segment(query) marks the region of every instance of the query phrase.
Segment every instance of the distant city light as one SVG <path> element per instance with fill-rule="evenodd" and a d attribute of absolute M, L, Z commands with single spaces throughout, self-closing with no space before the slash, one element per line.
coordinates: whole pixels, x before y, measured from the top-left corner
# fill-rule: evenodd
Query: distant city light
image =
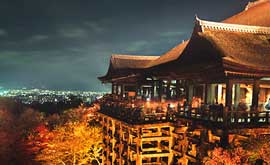
<path fill-rule="evenodd" d="M 0 96 L 3 97 L 8 97 L 16 99 L 25 104 L 32 104 L 33 102 L 37 102 L 42 104 L 48 102 L 54 103 L 61 102 L 67 102 L 72 100 L 72 97 L 79 99 L 84 103 L 90 103 L 97 99 L 101 98 L 105 93 L 103 92 L 82 91 L 58 91 L 54 90 L 38 89 L 13 89 L 9 90 L 0 90 Z"/>

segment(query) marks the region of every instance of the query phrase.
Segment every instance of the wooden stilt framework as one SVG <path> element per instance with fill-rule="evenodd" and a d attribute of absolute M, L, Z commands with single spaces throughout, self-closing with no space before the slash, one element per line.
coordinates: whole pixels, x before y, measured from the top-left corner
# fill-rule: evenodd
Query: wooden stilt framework
<path fill-rule="evenodd" d="M 213 127 L 218 123 L 212 123 L 212 121 L 204 122 L 200 119 L 178 117 L 173 120 L 149 123 L 128 123 L 124 121 L 103 113 L 98 113 L 99 119 L 103 129 L 103 141 L 104 145 L 103 154 L 103 164 L 108 165 L 112 165 L 116 164 L 123 165 L 158 165 L 173 164 L 186 165 L 190 163 L 200 163 L 205 156 L 207 156 L 207 152 L 218 144 L 221 146 L 225 147 L 237 140 L 241 141 L 246 140 L 251 136 L 257 136 L 257 130 L 261 130 L 261 135 L 266 135 L 270 134 L 270 128 L 266 127 L 260 127 L 256 126 L 251 129 L 243 127 L 244 123 L 238 127 L 235 125 L 231 127 L 228 127 L 229 123 L 225 121 L 220 123 L 219 127 Z M 270 122 L 269 113 L 268 115 L 267 122 Z"/>
<path fill-rule="evenodd" d="M 172 148 L 173 144 L 173 128 L 170 123 L 151 124 L 139 125 L 131 125 L 103 114 L 99 116 L 103 128 L 105 149 L 104 150 L 104 163 L 109 165 L 110 164 L 117 164 L 121 165 L 128 164 L 133 164 L 140 165 L 149 163 L 164 164 L 170 164 L 173 160 Z"/>
<path fill-rule="evenodd" d="M 186 165 L 191 162 L 195 163 L 200 161 L 207 153 L 207 149 L 214 145 L 222 139 L 223 134 L 213 134 L 219 130 L 212 131 L 211 129 L 203 128 L 196 128 L 191 125 L 195 124 L 188 120 L 179 120 L 174 123 L 167 122 L 163 123 L 145 124 L 131 125 L 124 122 L 103 114 L 100 114 L 100 120 L 103 128 L 104 136 L 104 142 L 105 143 L 103 164 L 108 165 L 116 164 L 123 165 L 130 165 L 134 164 L 138 165 L 159 164 L 173 164 Z"/>

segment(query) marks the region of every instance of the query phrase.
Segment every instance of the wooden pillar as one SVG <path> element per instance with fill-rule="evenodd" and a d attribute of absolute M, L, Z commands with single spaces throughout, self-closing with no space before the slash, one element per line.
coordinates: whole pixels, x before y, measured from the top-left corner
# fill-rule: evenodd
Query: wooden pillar
<path fill-rule="evenodd" d="M 102 125 L 103 129 L 105 129 L 106 130 L 104 134 L 106 135 L 104 137 L 103 135 L 104 144 L 105 148 L 104 146 L 104 153 L 105 153 L 106 153 L 106 157 L 105 158 L 105 154 L 104 154 L 102 154 L 102 162 L 107 163 L 108 163 L 108 153 L 107 149 L 108 145 L 106 137 L 108 136 L 108 129 L 107 122 L 104 116 L 102 116 Z"/>
<path fill-rule="evenodd" d="M 188 103 L 191 103 L 192 101 L 193 96 L 194 88 L 193 84 L 189 84 L 188 86 L 188 90 L 186 91 L 188 91 L 187 98 Z"/>
<path fill-rule="evenodd" d="M 172 149 L 174 144 L 173 137 L 174 139 L 173 134 L 173 127 L 169 127 L 170 138 L 169 143 L 169 147 L 168 145 L 169 149 L 169 153 L 171 153 L 168 157 L 168 164 L 172 164 L 173 162 L 173 155 L 175 154 L 172 154 Z"/>
<path fill-rule="evenodd" d="M 215 88 L 216 90 L 216 84 L 208 84 L 207 91 L 207 103 L 210 104 L 214 104 L 215 103 L 216 93 Z"/>
<path fill-rule="evenodd" d="M 141 96 L 142 96 L 141 89 L 141 84 L 139 82 L 137 85 L 137 89 L 136 93 L 137 97 L 138 95 Z"/>
<path fill-rule="evenodd" d="M 121 94 L 121 88 L 119 84 L 116 84 L 116 94 L 119 95 Z"/>
<path fill-rule="evenodd" d="M 209 96 L 208 92 L 209 84 L 206 83 L 204 86 L 204 104 L 208 104 L 208 94 Z"/>
<path fill-rule="evenodd" d="M 159 89 L 158 90 L 158 95 L 160 102 L 162 100 L 163 90 L 163 82 L 164 81 L 160 80 L 158 82 Z"/>
<path fill-rule="evenodd" d="M 118 85 L 114 84 L 114 94 L 117 94 L 117 86 Z"/>
<path fill-rule="evenodd" d="M 128 134 L 127 139 L 128 137 L 128 141 L 126 142 L 128 142 L 127 149 L 127 156 L 128 160 L 126 161 L 128 161 L 128 165 L 130 164 L 129 160 L 130 162 L 130 156 L 128 155 L 131 155 L 131 146 L 130 148 L 131 145 L 130 144 L 132 143 L 132 139 L 131 130 L 130 129 L 132 128 L 128 127 L 127 128 Z"/>
<path fill-rule="evenodd" d="M 255 79 L 253 85 L 252 101 L 252 106 L 253 108 L 257 108 L 258 106 L 259 97 L 260 85 L 260 81 L 257 79 Z"/>
<path fill-rule="evenodd" d="M 206 86 L 205 84 L 201 84 L 203 88 L 202 90 L 202 94 L 201 97 L 202 95 L 201 99 L 203 100 L 201 100 L 204 105 L 205 103 L 205 98 L 206 90 L 205 92 Z"/>
<path fill-rule="evenodd" d="M 217 101 L 219 104 L 223 102 L 223 89 L 222 84 L 217 84 L 217 89 L 216 87 L 217 90 L 217 94 L 216 92 L 217 97 L 216 95 Z"/>
<path fill-rule="evenodd" d="M 116 159 L 115 150 L 116 139 L 115 138 L 115 122 L 116 121 L 112 120 L 111 119 L 112 125 L 111 129 L 112 128 L 111 132 L 112 130 L 112 137 L 109 138 L 112 138 L 112 162 L 114 163 Z"/>
<path fill-rule="evenodd" d="M 207 103 L 209 104 L 213 104 L 213 98 L 212 100 L 213 96 L 212 88 L 213 90 L 212 86 L 214 85 L 210 84 L 207 84 Z"/>
<path fill-rule="evenodd" d="M 119 165 L 120 165 L 124 164 L 121 162 L 123 162 L 122 158 L 123 148 L 123 142 L 122 144 L 123 140 L 122 138 L 123 136 L 123 129 L 121 121 L 119 124 L 120 126 L 119 135 L 120 133 L 119 137 L 120 141 L 120 148 L 119 149 L 120 153 L 116 153 L 119 154 L 119 161 L 120 159 Z"/>
<path fill-rule="evenodd" d="M 107 154 L 107 163 L 110 163 L 110 159 L 109 158 L 111 153 L 109 148 L 110 140 L 111 139 L 107 138 L 106 142 L 106 146 L 107 152 L 106 150 Z M 106 129 L 107 129 L 106 133 L 108 136 L 106 137 L 110 137 L 109 132 L 110 123 L 109 118 L 106 118 L 107 123 L 106 124 Z"/>
<path fill-rule="evenodd" d="M 138 91 L 140 87 L 140 85 L 138 84 L 136 84 L 135 94 L 135 98 L 139 95 Z"/>
<path fill-rule="evenodd" d="M 151 99 L 154 99 L 155 93 L 155 82 L 153 81 L 151 81 L 151 90 L 150 95 L 151 93 L 150 97 L 151 95 Z"/>
<path fill-rule="evenodd" d="M 141 150 L 142 144 L 141 133 L 140 135 L 141 131 L 141 128 L 138 128 L 137 134 L 137 138 L 138 138 L 136 142 L 136 155 L 137 153 L 136 165 L 142 165 L 142 161 Z"/>
<path fill-rule="evenodd" d="M 222 129 L 221 144 L 222 147 L 225 148 L 229 146 L 229 135 L 228 128 L 223 128 L 225 129 Z"/>
<path fill-rule="evenodd" d="M 189 81 L 185 80 L 185 95 L 187 103 L 189 103 Z"/>
<path fill-rule="evenodd" d="M 171 99 L 171 92 L 170 88 L 171 84 L 171 80 L 168 80 L 167 83 L 166 93 L 166 97 L 167 101 L 169 99 Z"/>
<path fill-rule="evenodd" d="M 226 98 L 225 102 L 226 106 L 230 108 L 232 104 L 232 89 L 233 85 L 232 81 L 228 79 L 226 82 Z"/>
<path fill-rule="evenodd" d="M 234 103 L 234 104 L 235 109 L 238 105 L 240 101 L 241 93 L 239 92 L 241 92 L 240 88 L 240 84 L 238 83 L 239 84 L 235 84 L 235 88 Z"/>
<path fill-rule="evenodd" d="M 111 94 L 115 94 L 114 89 L 115 84 L 112 83 L 111 88 Z"/>
<path fill-rule="evenodd" d="M 176 80 L 176 99 L 180 99 L 180 93 L 181 95 L 180 91 L 181 93 L 180 88 L 180 80 Z"/>
<path fill-rule="evenodd" d="M 124 95 L 124 85 L 123 84 L 119 85 L 121 86 L 121 89 L 120 94 L 122 98 Z"/>

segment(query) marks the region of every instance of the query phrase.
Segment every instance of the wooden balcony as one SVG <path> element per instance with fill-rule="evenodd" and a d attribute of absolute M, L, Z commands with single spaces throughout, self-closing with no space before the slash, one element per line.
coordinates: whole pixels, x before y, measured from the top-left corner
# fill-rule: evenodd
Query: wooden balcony
<path fill-rule="evenodd" d="M 178 118 L 182 118 L 199 122 L 206 124 L 204 125 L 209 125 L 217 127 L 240 128 L 250 128 L 265 126 L 270 125 L 270 111 L 257 111 L 259 110 L 253 111 L 238 111 L 231 108 L 226 107 L 222 107 L 222 109 L 209 109 L 207 110 L 199 108 L 189 108 L 185 110 L 181 109 L 175 113 L 175 117 Z"/>
<path fill-rule="evenodd" d="M 150 111 L 143 107 L 136 106 L 130 107 L 126 105 L 122 104 L 109 104 L 103 103 L 99 112 L 100 113 L 104 114 L 125 122 L 129 124 L 149 124 L 170 122 L 177 123 L 176 121 L 186 120 L 191 122 L 195 122 L 206 126 L 220 128 L 226 127 L 227 128 L 253 128 L 265 126 L 270 125 L 270 111 L 251 110 L 245 111 L 239 111 L 233 108 L 225 107 L 221 105 L 202 106 L 199 108 L 193 108 L 189 106 L 184 107 L 179 105 L 174 107 L 168 107 L 164 108 L 159 112 L 161 110 L 152 109 Z"/>

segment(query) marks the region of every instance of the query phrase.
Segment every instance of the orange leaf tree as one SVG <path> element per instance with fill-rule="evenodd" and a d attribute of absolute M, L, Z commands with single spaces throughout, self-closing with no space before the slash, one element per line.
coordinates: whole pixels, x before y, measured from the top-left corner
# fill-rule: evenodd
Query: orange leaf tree
<path fill-rule="evenodd" d="M 102 163 L 101 162 L 102 142 L 102 133 L 100 128 L 96 126 L 89 126 L 87 122 L 69 122 L 58 126 L 50 132 L 52 135 L 50 140 L 45 142 L 46 146 L 41 152 L 37 154 L 36 160 L 40 161 L 44 164 L 71 164 L 75 165 L 91 164 L 94 162 L 98 164 Z"/>

